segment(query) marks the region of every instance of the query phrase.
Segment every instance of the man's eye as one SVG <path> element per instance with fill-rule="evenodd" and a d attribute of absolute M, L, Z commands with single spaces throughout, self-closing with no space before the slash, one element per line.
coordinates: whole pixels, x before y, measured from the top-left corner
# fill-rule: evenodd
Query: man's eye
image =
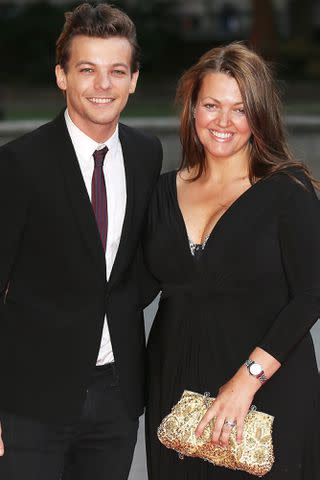
<path fill-rule="evenodd" d="M 82 73 L 92 73 L 93 71 L 93 69 L 88 67 L 87 68 L 83 68 L 79 71 Z"/>
<path fill-rule="evenodd" d="M 126 74 L 126 73 L 125 71 L 116 69 L 116 70 L 113 71 L 114 74 L 118 76 L 122 76 Z"/>

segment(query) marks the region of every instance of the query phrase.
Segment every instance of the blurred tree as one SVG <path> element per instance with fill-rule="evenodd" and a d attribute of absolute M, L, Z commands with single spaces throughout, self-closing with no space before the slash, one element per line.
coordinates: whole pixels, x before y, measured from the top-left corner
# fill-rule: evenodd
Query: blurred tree
<path fill-rule="evenodd" d="M 11 81 L 22 82 L 28 80 L 35 84 L 39 83 L 52 81 L 55 58 L 55 42 L 60 29 L 61 19 L 63 22 L 63 14 L 58 7 L 46 2 L 39 2 L 30 4 L 20 8 L 14 15 L 7 15 L 5 21 L 0 23 L 0 53 L 3 63 L 6 67 L 3 73 L 3 78 Z"/>
<path fill-rule="evenodd" d="M 177 19 L 173 12 L 177 2 L 176 0 L 155 0 L 148 3 L 143 3 L 143 9 L 140 4 L 133 8 L 127 8 L 126 11 L 134 21 L 137 29 L 138 39 L 142 49 L 142 68 L 146 73 L 159 75 L 160 71 L 164 76 L 168 73 L 176 70 L 177 60 L 179 60 L 179 51 L 180 45 L 177 24 Z"/>
<path fill-rule="evenodd" d="M 319 45 L 314 41 L 313 30 L 314 15 L 316 12 L 316 6 L 319 2 L 319 0 L 289 0 L 288 10 L 289 16 L 289 40 L 285 46 L 284 52 L 287 58 L 287 68 L 291 75 L 295 77 L 307 78 L 320 78 L 320 52 Z"/>
<path fill-rule="evenodd" d="M 249 42 L 255 49 L 257 51 L 262 54 L 265 58 L 273 60 L 278 56 L 278 38 L 276 25 L 274 8 L 272 0 L 251 0 L 252 8 L 252 24 L 251 33 L 249 38 Z"/>
<path fill-rule="evenodd" d="M 290 34 L 292 40 L 301 42 L 305 43 L 311 41 L 312 35 L 312 24 L 313 6 L 316 0 L 289 0 Z"/>

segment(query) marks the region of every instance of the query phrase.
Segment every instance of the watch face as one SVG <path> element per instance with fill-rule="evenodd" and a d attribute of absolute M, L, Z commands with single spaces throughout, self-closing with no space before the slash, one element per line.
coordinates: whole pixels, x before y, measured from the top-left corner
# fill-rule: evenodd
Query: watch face
<path fill-rule="evenodd" d="M 249 368 L 250 373 L 255 376 L 259 375 L 262 371 L 262 369 L 261 365 L 257 364 L 258 363 L 253 363 Z"/>

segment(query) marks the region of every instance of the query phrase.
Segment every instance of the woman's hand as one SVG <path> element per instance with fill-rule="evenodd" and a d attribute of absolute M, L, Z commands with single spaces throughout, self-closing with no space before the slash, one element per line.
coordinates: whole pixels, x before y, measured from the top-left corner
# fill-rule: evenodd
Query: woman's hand
<path fill-rule="evenodd" d="M 212 443 L 216 445 L 227 446 L 232 428 L 237 428 L 237 442 L 241 443 L 243 435 L 244 420 L 249 410 L 256 392 L 260 388 L 258 379 L 249 377 L 246 371 L 240 369 L 233 378 L 220 388 L 217 397 L 200 422 L 196 430 L 196 436 L 199 437 L 202 435 L 204 429 L 209 422 L 214 418 L 214 427 L 212 433 Z M 235 427 L 231 426 L 234 422 Z"/>
<path fill-rule="evenodd" d="M 200 422 L 195 432 L 197 437 L 201 436 L 206 425 L 214 418 L 214 426 L 212 434 L 212 443 L 227 447 L 232 428 L 237 428 L 237 442 L 241 444 L 243 436 L 244 421 L 251 405 L 255 394 L 262 385 L 258 379 L 248 373 L 246 366 L 242 365 L 233 377 L 224 385 L 219 390 L 217 397 Z M 281 366 L 280 362 L 260 347 L 256 347 L 250 355 L 250 358 L 264 367 L 264 371 L 269 379 Z"/>

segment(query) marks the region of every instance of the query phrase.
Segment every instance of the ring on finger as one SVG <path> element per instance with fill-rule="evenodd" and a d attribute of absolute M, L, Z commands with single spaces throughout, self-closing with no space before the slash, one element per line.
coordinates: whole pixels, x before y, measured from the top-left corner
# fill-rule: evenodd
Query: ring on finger
<path fill-rule="evenodd" d="M 231 420 L 225 419 L 224 424 L 224 426 L 227 426 L 233 428 L 236 426 L 236 422 L 234 419 L 233 421 Z"/>

